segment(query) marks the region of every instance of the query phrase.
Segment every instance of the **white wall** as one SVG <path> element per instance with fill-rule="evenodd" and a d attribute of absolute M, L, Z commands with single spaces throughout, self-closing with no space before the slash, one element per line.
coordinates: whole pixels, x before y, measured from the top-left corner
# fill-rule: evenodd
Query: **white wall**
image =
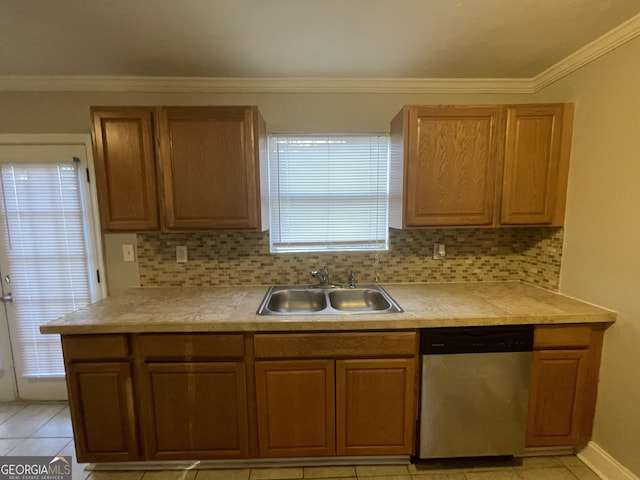
<path fill-rule="evenodd" d="M 562 292 L 619 311 L 618 322 L 606 331 L 593 441 L 636 475 L 640 477 L 640 37 L 630 42 L 545 89 L 537 95 L 539 101 L 575 101 L 576 105 L 560 288 Z"/>

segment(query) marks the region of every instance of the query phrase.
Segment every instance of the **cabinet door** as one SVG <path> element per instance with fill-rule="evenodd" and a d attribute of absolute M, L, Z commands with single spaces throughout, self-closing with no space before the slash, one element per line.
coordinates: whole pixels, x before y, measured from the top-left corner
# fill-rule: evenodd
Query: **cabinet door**
<path fill-rule="evenodd" d="M 446 225 L 488 225 L 492 223 L 497 169 L 500 151 L 500 139 L 498 133 L 501 122 L 501 109 L 497 107 L 411 107 L 409 113 L 409 124 L 405 180 L 406 223 L 407 227 Z"/>
<path fill-rule="evenodd" d="M 131 461 L 140 459 L 136 426 L 134 414 L 133 391 L 130 367 L 127 362 L 106 362 L 102 363 L 71 363 L 66 365 L 70 407 L 78 462 L 92 462 Z"/>
<path fill-rule="evenodd" d="M 582 349 L 578 350 L 542 350 L 533 352 L 532 361 L 528 422 L 527 429 L 527 447 L 546 446 L 570 446 L 580 444 L 582 439 L 581 422 L 583 403 L 587 399 L 583 397 L 583 392 L 587 391 L 589 350 Z"/>
<path fill-rule="evenodd" d="M 551 224 L 554 220 L 557 202 L 562 202 L 566 193 L 565 165 L 560 165 L 561 159 L 568 164 L 568 158 L 562 158 L 561 152 L 563 112 L 563 105 L 529 105 L 508 108 L 506 142 L 503 178 L 501 224 Z M 563 191 L 558 192 L 559 182 L 564 186 Z"/>
<path fill-rule="evenodd" d="M 131 108 L 124 107 L 116 109 L 92 108 L 93 124 L 93 139 L 97 189 L 102 228 L 106 232 L 157 230 L 159 228 L 155 160 L 154 131 L 154 110 L 150 108 Z"/>
<path fill-rule="evenodd" d="M 260 457 L 322 456 L 335 454 L 335 429 L 334 364 L 333 360 L 292 360 L 290 361 L 259 361 L 255 362 L 259 445 Z"/>
<path fill-rule="evenodd" d="M 163 183 L 165 229 L 172 230 L 223 229 L 259 229 L 260 225 L 258 148 L 255 140 L 257 135 L 254 118 L 259 114 L 253 107 L 169 107 L 161 109 L 161 145 L 160 166 Z"/>
<path fill-rule="evenodd" d="M 248 456 L 248 431 L 245 372 L 243 363 L 153 363 L 143 365 L 142 407 L 141 411 L 144 416 L 144 425 L 146 458 L 153 460 L 224 458 L 244 458 Z"/>
<path fill-rule="evenodd" d="M 336 361 L 336 409 L 337 455 L 413 455 L 416 414 L 416 359 L 366 359 L 364 360 L 344 360 Z"/>

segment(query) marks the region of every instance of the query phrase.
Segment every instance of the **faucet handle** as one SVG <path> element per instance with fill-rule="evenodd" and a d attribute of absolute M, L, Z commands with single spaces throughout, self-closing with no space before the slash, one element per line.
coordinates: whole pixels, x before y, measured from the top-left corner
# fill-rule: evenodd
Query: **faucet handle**
<path fill-rule="evenodd" d="M 356 276 L 354 271 L 352 269 L 349 274 L 348 280 L 348 284 L 349 288 L 355 288 L 356 284 Z"/>

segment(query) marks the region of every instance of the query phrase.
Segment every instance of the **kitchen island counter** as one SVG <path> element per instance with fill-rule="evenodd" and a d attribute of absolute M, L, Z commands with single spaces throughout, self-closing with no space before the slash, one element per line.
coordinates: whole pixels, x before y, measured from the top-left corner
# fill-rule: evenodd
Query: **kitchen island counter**
<path fill-rule="evenodd" d="M 281 315 L 259 316 L 256 312 L 268 288 L 263 286 L 133 288 L 109 297 L 42 326 L 41 333 L 70 335 L 77 334 L 175 332 L 286 331 L 390 330 L 460 326 L 587 323 L 610 323 L 616 320 L 615 312 L 531 285 L 518 282 L 497 282 L 493 283 L 455 283 L 381 284 L 403 309 L 403 313 L 351 313 L 326 315 Z"/>

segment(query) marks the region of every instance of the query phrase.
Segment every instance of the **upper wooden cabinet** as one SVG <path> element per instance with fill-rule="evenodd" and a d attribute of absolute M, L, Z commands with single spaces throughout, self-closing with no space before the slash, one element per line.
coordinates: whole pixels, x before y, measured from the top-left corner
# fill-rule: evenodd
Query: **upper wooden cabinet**
<path fill-rule="evenodd" d="M 390 211 L 390 226 L 394 228 L 413 228 L 442 226 L 563 225 L 573 109 L 569 104 L 548 105 L 511 105 L 405 106 L 391 122 Z"/>
<path fill-rule="evenodd" d="M 400 142 L 406 149 L 404 206 L 405 210 L 404 222 L 406 227 L 446 225 L 491 225 L 493 213 L 496 167 L 499 145 L 498 130 L 501 112 L 499 107 L 434 106 L 430 107 L 413 107 L 403 110 L 392 122 L 392 136 L 396 141 L 398 135 L 403 134 L 404 138 Z M 402 158 L 398 156 L 392 159 L 392 175 L 403 171 Z M 397 188 L 401 183 L 399 179 L 391 186 Z M 396 200 L 394 190 L 392 194 L 392 205 Z"/>
<path fill-rule="evenodd" d="M 169 231 L 190 231 L 220 229 L 261 231 L 267 228 L 267 201 L 262 202 L 261 193 L 266 196 L 266 130 L 264 121 L 256 106 L 232 107 L 136 107 L 92 108 L 97 182 L 102 225 L 105 232 L 158 230 Z"/>
<path fill-rule="evenodd" d="M 235 229 L 261 230 L 262 216 L 260 190 L 260 140 L 265 134 L 265 123 L 256 107 L 164 107 L 160 114 L 160 170 L 163 187 L 164 217 L 166 230 Z"/>
<path fill-rule="evenodd" d="M 502 204 L 500 223 L 505 225 L 536 224 L 562 225 L 563 221 L 567 179 L 570 135 L 572 120 L 571 113 L 565 105 L 532 105 L 508 107 L 507 112 L 506 139 L 502 185 Z M 567 133 L 563 133 L 563 127 L 569 129 Z"/>
<path fill-rule="evenodd" d="M 116 108 L 92 108 L 93 128 L 93 140 L 97 189 L 102 230 L 108 232 L 158 230 L 159 226 L 154 137 L 154 108 L 118 107 Z"/>

